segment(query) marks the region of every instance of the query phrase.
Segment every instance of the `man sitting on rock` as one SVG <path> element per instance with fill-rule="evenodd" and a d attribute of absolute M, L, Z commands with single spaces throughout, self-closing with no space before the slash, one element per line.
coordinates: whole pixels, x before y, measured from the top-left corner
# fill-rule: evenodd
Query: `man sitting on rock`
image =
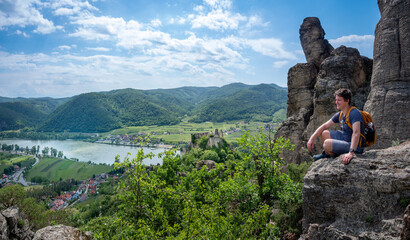
<path fill-rule="evenodd" d="M 352 94 L 350 90 L 341 88 L 335 92 L 335 97 L 337 108 L 340 111 L 333 115 L 333 117 L 319 127 L 310 138 L 307 144 L 308 151 L 311 151 L 314 145 L 314 140 L 319 136 L 321 137 L 321 141 L 323 145 L 324 151 L 318 155 L 314 155 L 314 159 L 317 160 L 323 158 L 334 157 L 343 154 L 342 161 L 345 164 L 349 164 L 355 154 L 355 152 L 360 154 L 363 153 L 363 148 L 358 147 L 360 138 L 361 137 L 360 133 L 364 131 L 364 121 L 362 115 L 359 110 L 355 108 L 350 111 L 348 118 L 352 126 L 352 130 L 346 122 L 346 115 L 350 109 Z M 340 119 L 340 126 L 341 130 L 336 131 L 327 129 L 339 122 Z M 341 113 L 341 119 L 339 117 Z"/>

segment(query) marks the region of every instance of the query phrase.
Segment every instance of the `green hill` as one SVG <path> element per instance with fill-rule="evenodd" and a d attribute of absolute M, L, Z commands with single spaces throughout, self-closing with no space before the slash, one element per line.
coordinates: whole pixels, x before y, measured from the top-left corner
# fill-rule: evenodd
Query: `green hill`
<path fill-rule="evenodd" d="M 203 101 L 197 109 L 196 109 L 194 118 L 190 121 L 199 122 L 209 121 L 218 122 L 236 120 L 246 120 L 267 121 L 271 121 L 274 113 L 282 109 L 286 109 L 287 94 L 286 90 L 275 85 L 271 85 L 263 84 L 255 86 L 242 85 L 234 84 L 235 92 L 227 85 L 209 94 L 207 101 Z"/>
<path fill-rule="evenodd" d="M 3 129 L 17 129 L 25 127 L 36 127 L 38 131 L 51 132 L 60 132 L 64 131 L 77 132 L 103 132 L 127 126 L 170 125 L 177 124 L 184 118 L 188 117 L 191 122 L 203 122 L 208 121 L 219 122 L 237 120 L 271 121 L 275 113 L 286 111 L 287 89 L 279 87 L 273 84 L 247 85 L 240 83 L 234 83 L 221 87 L 184 87 L 172 89 L 141 90 L 131 89 L 125 89 L 102 92 L 87 93 L 64 99 L 41 98 L 37 99 L 26 99 L 22 98 L 14 99 L 12 103 L 8 102 L 0 103 L 0 123 L 5 123 Z M 0 97 L 1 102 L 11 100 Z"/>
<path fill-rule="evenodd" d="M 0 131 L 7 130 L 13 130 L 20 129 L 26 127 L 35 127 L 46 119 L 46 117 L 58 107 L 69 100 L 69 98 L 54 99 L 52 98 L 8 98 L 0 97 Z"/>
<path fill-rule="evenodd" d="M 35 108 L 31 105 L 25 102 L 5 102 L 0 104 L 0 131 L 7 130 L 13 130 L 20 129 L 26 127 L 33 127 L 44 120 L 45 120 L 47 114 L 44 113 Z"/>
<path fill-rule="evenodd" d="M 110 92 L 81 94 L 55 110 L 39 128 L 42 131 L 53 131 L 60 132 L 65 130 L 73 132 L 102 132 L 125 126 L 160 125 L 166 125 L 178 123 L 177 113 L 182 111 L 177 105 L 170 102 L 161 102 L 157 99 L 145 94 L 141 90 L 125 89 Z M 168 108 L 161 106 L 163 105 L 169 106 Z"/>

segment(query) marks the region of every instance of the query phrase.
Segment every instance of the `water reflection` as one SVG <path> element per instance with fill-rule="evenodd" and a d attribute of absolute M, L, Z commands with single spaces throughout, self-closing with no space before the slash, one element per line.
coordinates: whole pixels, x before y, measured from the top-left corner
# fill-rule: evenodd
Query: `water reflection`
<path fill-rule="evenodd" d="M 0 140 L 0 144 L 16 144 L 20 147 L 29 147 L 30 150 L 32 146 L 40 146 L 40 152 L 46 147 L 53 147 L 59 151 L 63 151 L 64 156 L 68 158 L 76 158 L 85 162 L 91 161 L 98 164 L 100 163 L 113 164 L 115 160 L 115 156 L 119 154 L 121 162 L 127 155 L 127 153 L 131 153 L 131 157 L 135 157 L 139 148 L 138 147 L 117 145 L 113 145 L 83 142 L 72 140 L 31 140 L 12 139 L 8 140 Z M 144 159 L 144 163 L 148 165 L 153 164 L 162 163 L 162 159 L 158 158 L 158 153 L 164 152 L 165 149 L 161 148 L 143 148 L 145 154 L 151 152 L 157 155 L 152 159 Z"/>

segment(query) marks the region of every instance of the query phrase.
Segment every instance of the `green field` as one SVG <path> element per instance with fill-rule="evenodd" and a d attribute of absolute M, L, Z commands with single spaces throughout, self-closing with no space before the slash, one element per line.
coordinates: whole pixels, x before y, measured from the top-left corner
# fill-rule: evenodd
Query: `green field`
<path fill-rule="evenodd" d="M 35 176 L 40 176 L 48 178 L 51 181 L 59 181 L 61 177 L 63 180 L 67 179 L 84 180 L 90 177 L 94 174 L 96 175 L 101 173 L 108 172 L 112 170 L 112 166 L 100 165 L 90 165 L 85 162 L 78 162 L 69 160 L 47 157 L 41 159 L 39 163 L 33 167 L 25 177 L 28 180 Z"/>
<path fill-rule="evenodd" d="M 20 155 L 2 152 L 0 152 L 0 174 L 2 174 L 5 168 L 6 168 L 15 164 L 19 162 L 24 162 L 34 157 L 23 155 L 25 156 L 20 156 Z"/>
<path fill-rule="evenodd" d="M 176 144 L 180 142 L 189 142 L 191 138 L 191 133 L 210 132 L 215 131 L 215 129 L 223 130 L 224 132 L 235 129 L 240 130 L 239 132 L 235 132 L 224 136 L 228 142 L 236 142 L 236 138 L 240 138 L 242 134 L 243 130 L 248 130 L 251 132 L 256 132 L 259 126 L 263 126 L 267 123 L 259 122 L 251 122 L 247 123 L 243 122 L 221 123 L 210 122 L 200 123 L 191 123 L 184 121 L 176 125 L 162 126 L 149 126 L 127 127 L 113 130 L 106 133 L 100 135 L 105 138 L 108 134 L 115 135 L 119 135 L 126 134 L 131 135 L 140 133 L 147 134 L 151 134 L 152 139 L 162 139 L 163 142 L 172 144 Z"/>

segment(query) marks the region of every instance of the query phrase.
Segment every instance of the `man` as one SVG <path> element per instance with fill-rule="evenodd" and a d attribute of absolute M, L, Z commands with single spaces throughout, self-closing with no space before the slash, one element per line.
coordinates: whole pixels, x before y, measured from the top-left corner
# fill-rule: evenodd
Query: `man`
<path fill-rule="evenodd" d="M 319 155 L 314 155 L 314 159 L 317 160 L 322 158 L 333 157 L 343 154 L 342 159 L 343 164 L 349 164 L 352 159 L 355 155 L 355 153 L 363 153 L 363 148 L 358 147 L 361 136 L 360 134 L 364 132 L 364 123 L 363 118 L 359 110 L 355 108 L 351 109 L 348 118 L 352 126 L 352 130 L 346 122 L 346 115 L 351 107 L 351 99 L 352 95 L 350 90 L 341 88 L 335 92 L 335 99 L 337 107 L 340 111 L 337 113 L 330 119 L 319 127 L 310 138 L 307 145 L 308 150 L 311 151 L 314 145 L 314 140 L 319 136 L 321 137 L 321 141 L 323 145 L 324 151 Z M 341 130 L 337 131 L 331 130 L 327 130 L 332 126 L 338 123 L 340 118 L 340 126 Z"/>

